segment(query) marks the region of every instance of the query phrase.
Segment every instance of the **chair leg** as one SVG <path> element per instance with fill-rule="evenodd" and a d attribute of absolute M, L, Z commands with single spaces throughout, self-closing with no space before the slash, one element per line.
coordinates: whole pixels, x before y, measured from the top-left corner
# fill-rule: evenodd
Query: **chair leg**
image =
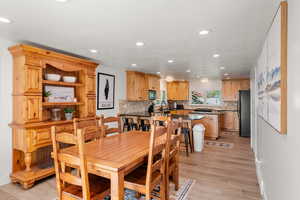
<path fill-rule="evenodd" d="M 185 144 L 186 151 L 186 155 L 189 156 L 189 148 L 188 139 L 188 135 L 186 134 L 184 134 Z"/>
<path fill-rule="evenodd" d="M 162 177 L 162 179 L 160 185 L 160 200 L 166 200 L 166 187 L 167 187 L 169 186 L 165 184 L 168 182 L 165 181 L 165 177 Z"/>
<path fill-rule="evenodd" d="M 174 181 L 175 187 L 175 191 L 178 191 L 179 189 L 179 168 L 176 166 L 172 173 L 173 183 Z"/>
<path fill-rule="evenodd" d="M 191 135 L 189 131 L 188 134 L 189 143 L 190 147 L 192 153 L 193 152 L 193 148 L 192 144 Z"/>

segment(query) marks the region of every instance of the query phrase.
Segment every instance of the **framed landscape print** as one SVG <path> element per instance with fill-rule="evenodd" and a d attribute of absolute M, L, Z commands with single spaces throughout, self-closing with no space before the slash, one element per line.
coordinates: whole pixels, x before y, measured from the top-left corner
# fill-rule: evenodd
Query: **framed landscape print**
<path fill-rule="evenodd" d="M 98 73 L 97 80 L 97 108 L 98 110 L 109 109 L 114 109 L 115 87 L 115 76 L 113 75 L 102 73 Z"/>
<path fill-rule="evenodd" d="M 281 134 L 287 134 L 287 1 L 282 1 L 274 19 L 267 36 L 267 38 L 264 44 L 262 52 L 258 61 L 257 72 L 257 89 L 258 105 L 257 109 L 258 115 L 262 118 Z"/>

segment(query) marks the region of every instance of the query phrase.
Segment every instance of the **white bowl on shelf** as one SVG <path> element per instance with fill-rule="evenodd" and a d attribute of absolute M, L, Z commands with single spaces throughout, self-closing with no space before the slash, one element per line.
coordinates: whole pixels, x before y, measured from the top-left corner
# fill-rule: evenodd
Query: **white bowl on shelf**
<path fill-rule="evenodd" d="M 66 82 L 71 83 L 75 83 L 76 81 L 76 77 L 72 76 L 63 76 L 63 81 Z"/>
<path fill-rule="evenodd" d="M 62 77 L 58 74 L 46 74 L 45 76 L 46 80 L 53 81 L 59 81 L 61 78 Z"/>

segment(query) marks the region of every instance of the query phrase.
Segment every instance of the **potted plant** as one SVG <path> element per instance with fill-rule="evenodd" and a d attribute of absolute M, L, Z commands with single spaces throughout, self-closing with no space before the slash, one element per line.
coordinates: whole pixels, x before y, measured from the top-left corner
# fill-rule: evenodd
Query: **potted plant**
<path fill-rule="evenodd" d="M 75 110 L 73 109 L 75 108 L 64 108 L 64 111 L 66 120 L 72 120 L 73 118 L 73 114 Z"/>
<path fill-rule="evenodd" d="M 44 91 L 44 95 L 43 93 L 44 98 L 44 102 L 48 102 L 49 101 L 49 97 L 53 94 L 49 91 Z"/>

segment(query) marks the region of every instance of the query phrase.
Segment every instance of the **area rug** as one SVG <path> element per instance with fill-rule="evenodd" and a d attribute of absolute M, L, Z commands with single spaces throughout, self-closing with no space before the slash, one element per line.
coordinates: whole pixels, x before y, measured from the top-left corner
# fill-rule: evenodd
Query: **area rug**
<path fill-rule="evenodd" d="M 238 134 L 238 132 L 234 131 L 223 131 L 222 133 L 221 131 L 221 136 L 237 136 Z"/>
<path fill-rule="evenodd" d="M 233 143 L 223 142 L 213 141 L 209 140 L 205 140 L 205 146 L 210 147 L 208 146 L 212 147 L 216 147 L 228 149 L 232 149 L 234 146 L 234 144 Z"/>
<path fill-rule="evenodd" d="M 3 199 L 8 200 L 18 200 L 18 199 L 8 193 L 1 190 L 0 191 L 0 199 L 1 199 L 5 200 Z"/>
<path fill-rule="evenodd" d="M 181 178 L 180 181 L 179 186 L 179 190 L 177 191 L 175 191 L 174 186 L 175 188 L 174 184 L 170 184 L 170 200 L 187 200 L 188 195 L 192 187 L 195 182 L 195 180 L 191 179 L 185 179 Z M 135 191 L 125 189 L 125 200 L 143 200 L 146 198 L 142 195 L 140 198 L 136 198 L 135 195 L 136 195 Z M 159 187 L 158 187 L 154 189 L 153 196 L 158 196 L 159 198 Z M 105 200 L 110 200 L 110 198 L 106 196 Z"/>

